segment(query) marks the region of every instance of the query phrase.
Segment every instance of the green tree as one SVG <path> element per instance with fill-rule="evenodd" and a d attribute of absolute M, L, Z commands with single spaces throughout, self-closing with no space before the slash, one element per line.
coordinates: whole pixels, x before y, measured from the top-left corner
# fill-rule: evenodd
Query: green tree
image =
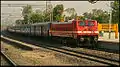
<path fill-rule="evenodd" d="M 88 0 L 89 3 L 94 4 L 98 1 L 100 0 Z"/>
<path fill-rule="evenodd" d="M 15 24 L 18 25 L 23 24 L 23 20 L 19 19 L 15 21 Z"/>
<path fill-rule="evenodd" d="M 43 21 L 43 18 L 41 17 L 43 17 L 41 13 L 38 13 L 34 12 L 30 14 L 30 20 L 31 24 L 35 23 L 39 23 Z"/>
<path fill-rule="evenodd" d="M 40 13 L 38 14 L 42 13 L 42 11 L 38 9 L 34 11 L 36 12 L 34 13 Z"/>
<path fill-rule="evenodd" d="M 44 9 L 42 13 L 43 17 L 43 21 L 45 22 L 49 22 L 50 20 L 51 19 L 52 21 L 52 6 L 53 8 L 52 4 L 47 5 L 47 7 L 45 10 Z M 50 17 L 51 17 L 51 18 L 50 18 Z"/>
<path fill-rule="evenodd" d="M 46 22 L 50 21 L 50 12 L 49 12 L 45 10 L 42 12 L 43 20 L 45 22 Z"/>
<path fill-rule="evenodd" d="M 53 20 L 56 21 L 60 21 L 61 18 L 64 10 L 64 8 L 63 4 L 58 4 L 60 5 L 56 5 L 53 9 Z"/>
<path fill-rule="evenodd" d="M 107 11 L 104 11 L 100 9 L 93 9 L 91 13 L 86 12 L 83 14 L 85 18 L 89 19 L 96 20 L 100 23 L 109 23 L 109 15 Z"/>
<path fill-rule="evenodd" d="M 68 8 L 63 11 L 67 12 L 65 13 L 71 16 L 67 16 L 66 14 L 66 20 L 68 20 L 75 19 L 77 16 L 76 10 L 73 8 Z"/>
<path fill-rule="evenodd" d="M 119 15 L 120 17 L 119 10 L 119 1 L 115 1 L 111 3 L 112 13 L 112 23 L 119 23 Z"/>
<path fill-rule="evenodd" d="M 91 19 L 92 15 L 91 17 L 91 13 L 86 12 L 82 14 L 85 16 L 83 17 L 90 19 Z"/>
<path fill-rule="evenodd" d="M 38 9 L 37 8 L 36 12 L 40 17 L 40 19 L 43 23 L 45 20 L 45 13 Z"/>
<path fill-rule="evenodd" d="M 83 16 L 78 16 L 78 19 L 81 20 L 85 20 L 85 17 Z"/>
<path fill-rule="evenodd" d="M 29 16 L 32 12 L 32 6 L 30 5 L 26 5 L 28 6 L 24 6 L 23 9 L 22 14 L 24 18 L 24 23 L 22 24 L 28 24 L 29 19 L 30 17 Z"/>

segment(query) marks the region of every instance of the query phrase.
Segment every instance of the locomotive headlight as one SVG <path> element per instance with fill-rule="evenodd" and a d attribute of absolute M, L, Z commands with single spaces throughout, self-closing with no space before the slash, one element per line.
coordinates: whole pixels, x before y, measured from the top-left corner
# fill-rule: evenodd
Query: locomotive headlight
<path fill-rule="evenodd" d="M 84 41 L 84 38 L 80 38 L 80 41 Z"/>

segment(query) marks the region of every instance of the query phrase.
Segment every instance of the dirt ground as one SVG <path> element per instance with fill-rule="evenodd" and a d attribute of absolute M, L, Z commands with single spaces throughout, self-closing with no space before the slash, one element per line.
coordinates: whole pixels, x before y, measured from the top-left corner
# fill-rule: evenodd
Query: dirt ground
<path fill-rule="evenodd" d="M 5 57 L 4 59 L 2 55 L 1 57 L 1 66 L 10 66 L 10 65 L 5 59 Z"/>
<path fill-rule="evenodd" d="M 79 58 L 71 56 L 57 52 L 42 48 L 40 50 L 30 51 L 24 50 L 20 48 L 17 48 L 11 45 L 8 45 L 8 44 L 1 41 L 1 48 L 12 60 L 13 58 L 13 60 L 17 65 L 24 66 L 29 66 L 27 65 L 32 66 L 60 66 L 65 65 L 63 66 L 71 65 L 75 65 L 79 66 L 77 65 L 84 66 L 93 66 L 98 65 L 96 66 L 102 65 L 106 65 L 104 64 L 88 60 L 83 58 Z"/>

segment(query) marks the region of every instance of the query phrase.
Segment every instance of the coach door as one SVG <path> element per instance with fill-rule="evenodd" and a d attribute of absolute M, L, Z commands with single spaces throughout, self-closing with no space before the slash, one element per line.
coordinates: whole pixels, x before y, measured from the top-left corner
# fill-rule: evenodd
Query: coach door
<path fill-rule="evenodd" d="M 41 26 L 41 36 L 43 36 L 43 26 Z"/>

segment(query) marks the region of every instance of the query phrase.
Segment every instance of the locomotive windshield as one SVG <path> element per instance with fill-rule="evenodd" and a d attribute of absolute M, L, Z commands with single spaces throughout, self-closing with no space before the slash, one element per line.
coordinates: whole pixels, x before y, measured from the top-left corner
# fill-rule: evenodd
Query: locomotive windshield
<path fill-rule="evenodd" d="M 94 23 L 90 21 L 88 22 L 88 26 L 94 26 Z"/>
<path fill-rule="evenodd" d="M 81 26 L 85 26 L 85 22 L 80 22 L 79 26 L 80 25 Z"/>

